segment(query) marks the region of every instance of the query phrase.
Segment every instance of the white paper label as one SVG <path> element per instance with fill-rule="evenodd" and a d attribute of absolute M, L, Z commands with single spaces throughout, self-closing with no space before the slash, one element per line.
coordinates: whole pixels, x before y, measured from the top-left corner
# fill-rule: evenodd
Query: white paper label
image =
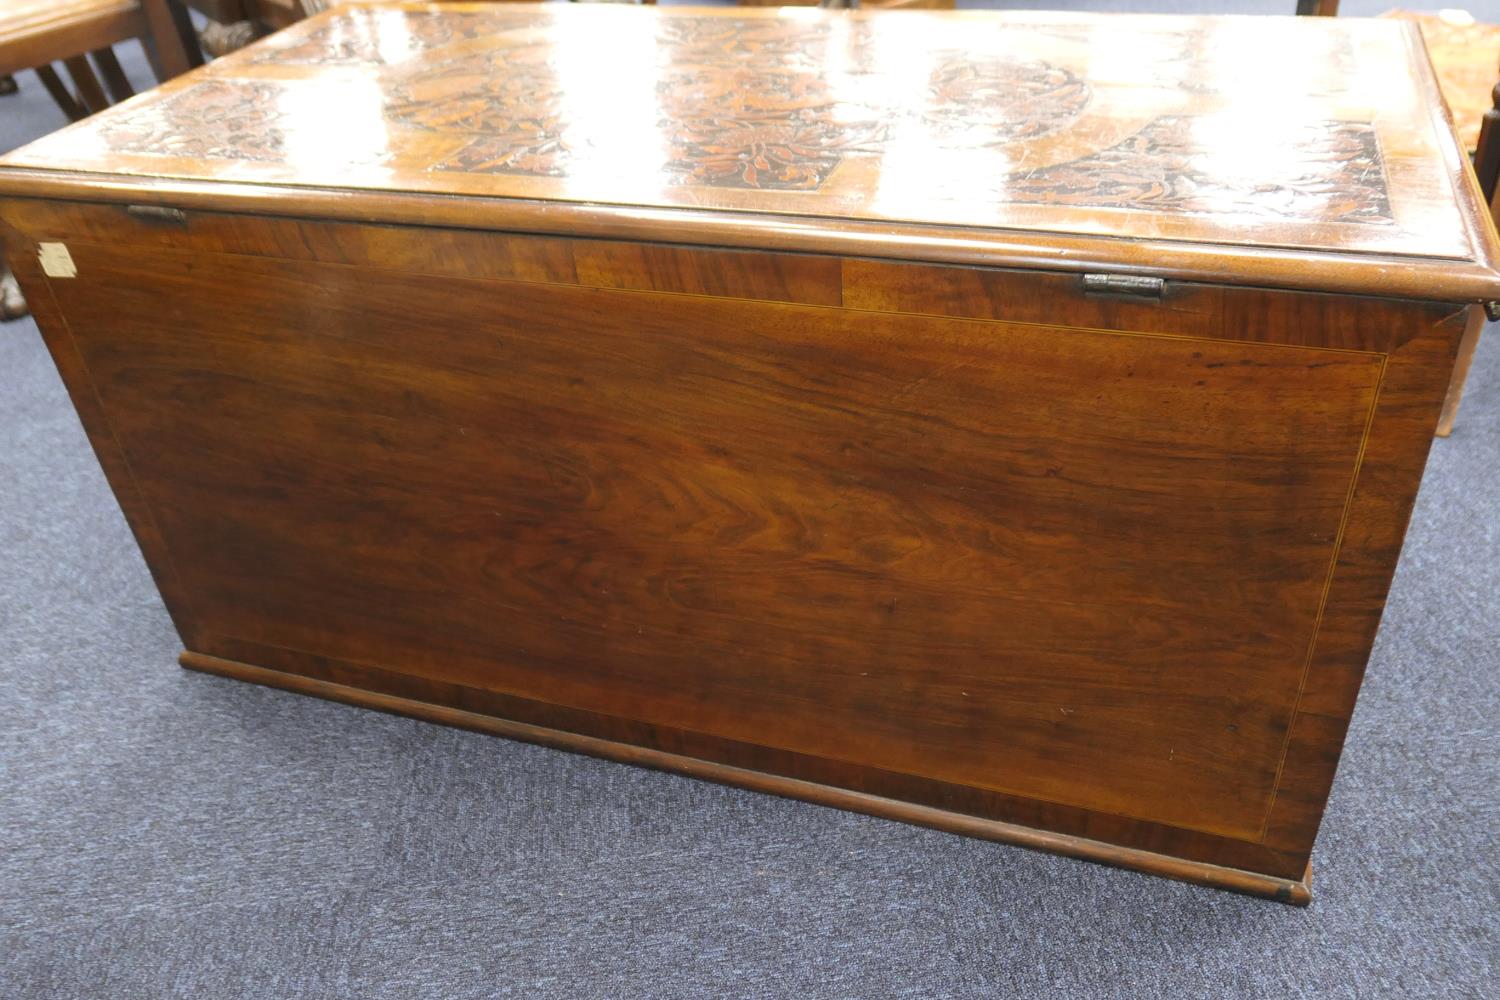
<path fill-rule="evenodd" d="M 66 245 L 61 243 L 40 243 L 38 249 L 38 259 L 41 267 L 46 276 L 54 278 L 72 278 L 76 276 L 77 269 Z"/>

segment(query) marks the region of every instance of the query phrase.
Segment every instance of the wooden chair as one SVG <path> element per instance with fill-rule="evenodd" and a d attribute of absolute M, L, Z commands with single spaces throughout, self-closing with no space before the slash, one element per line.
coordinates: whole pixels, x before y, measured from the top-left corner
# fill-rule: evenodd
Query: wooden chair
<path fill-rule="evenodd" d="M 202 63 L 202 56 L 192 35 L 185 10 L 164 0 L 8 0 L 0 5 L 0 79 L 12 79 L 16 72 L 32 69 L 66 116 L 75 121 L 132 95 L 133 90 L 114 53 L 113 45 L 133 39 L 141 39 L 157 80 L 165 80 Z M 25 303 L 8 270 L 0 263 L 0 319 L 12 319 L 25 314 Z M 63 66 L 73 85 L 70 89 L 54 64 Z"/>
<path fill-rule="evenodd" d="M 0 76 L 6 76 L 32 68 L 69 119 L 77 120 L 134 93 L 111 47 L 134 38 L 142 41 L 158 81 L 169 78 L 203 63 L 184 10 L 166 0 L 12 0 L 0 8 Z M 64 67 L 73 84 L 70 90 L 54 64 Z"/>

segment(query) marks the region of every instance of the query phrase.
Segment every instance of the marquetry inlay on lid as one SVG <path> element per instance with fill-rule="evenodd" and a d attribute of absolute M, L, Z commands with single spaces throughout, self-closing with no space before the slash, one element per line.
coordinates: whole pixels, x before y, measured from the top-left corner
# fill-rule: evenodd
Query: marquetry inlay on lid
<path fill-rule="evenodd" d="M 500 199 L 584 206 L 602 226 L 610 211 L 657 220 L 682 242 L 722 242 L 726 226 L 822 231 L 842 225 L 881 235 L 884 256 L 907 233 L 906 257 L 954 233 L 1044 235 L 1095 242 L 1088 259 L 1129 258 L 1128 240 L 1327 254 L 1466 261 L 1489 273 L 1492 241 L 1413 32 L 1401 23 L 1352 19 L 1069 15 L 1060 13 L 882 13 L 492 4 L 338 7 L 147 95 L 32 144 L 3 160 L 5 166 L 60 171 L 118 193 L 134 178 L 176 179 L 201 198 L 205 184 L 472 197 L 477 214 Z"/>

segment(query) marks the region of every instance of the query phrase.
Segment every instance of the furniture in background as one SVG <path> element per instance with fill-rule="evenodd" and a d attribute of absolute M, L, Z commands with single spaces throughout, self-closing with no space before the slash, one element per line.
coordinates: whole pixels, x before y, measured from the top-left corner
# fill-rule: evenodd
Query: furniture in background
<path fill-rule="evenodd" d="M 0 217 L 52 354 L 183 639 L 187 667 L 1281 899 L 1306 902 L 1308 865 L 1467 316 L 1500 295 L 1500 247 L 1453 134 L 1430 112 L 1438 92 L 1411 28 L 1391 22 L 925 13 L 862 17 L 814 11 L 578 8 L 527 3 L 379 17 L 337 10 L 0 161 Z M 1375 73 L 1387 103 L 1372 121 L 1347 119 Z M 1273 47 L 1294 52 L 1269 79 L 1254 70 Z"/>
<path fill-rule="evenodd" d="M 1500 34 L 1500 26 L 1477 22 L 1461 9 L 1428 14 L 1394 9 L 1381 16 L 1411 21 L 1418 26 L 1460 141 L 1472 153 L 1475 171 L 1493 219 L 1500 217 L 1495 210 L 1494 197 L 1500 172 L 1500 133 L 1494 124 L 1500 117 Z M 1468 376 L 1484 325 L 1483 318 L 1475 317 L 1460 347 L 1449 392 L 1436 433 L 1446 437 L 1452 432 Z"/>
<path fill-rule="evenodd" d="M 1479 127 L 1474 136 L 1474 167 L 1492 220 L 1500 224 L 1500 207 L 1496 197 L 1500 187 L 1500 82 L 1494 82 L 1490 89 L 1489 106 L 1479 115 Z M 1437 432 L 1439 436 L 1447 436 L 1452 433 L 1473 361 L 1485 323 L 1482 318 L 1475 316 L 1472 320 L 1455 360 L 1454 373 Z M 1489 45 L 1492 78 L 1500 75 L 1500 37 Z M 1500 28 L 1487 26 L 1499 37 Z"/>
<path fill-rule="evenodd" d="M 208 23 L 200 36 L 203 47 L 212 55 L 219 56 L 243 47 L 256 38 L 294 23 L 319 10 L 320 0 L 183 0 L 190 6 L 204 15 Z"/>
<path fill-rule="evenodd" d="M 400 0 L 184 0 L 207 18 L 209 23 L 200 36 L 204 48 L 215 56 L 223 55 L 241 48 L 265 34 L 282 29 L 305 18 L 346 3 L 376 4 Z M 656 0 L 598 0 L 598 2 L 618 2 L 652 5 Z M 534 2 L 538 0 L 476 0 L 497 3 Z M 938 0 L 890 0 L 897 4 L 909 2 L 930 3 Z"/>
<path fill-rule="evenodd" d="M 112 47 L 130 39 L 140 39 L 158 81 L 175 76 L 203 62 L 183 11 L 164 0 L 12 0 L 0 6 L 0 77 L 11 79 L 16 72 L 32 69 L 65 115 L 74 122 L 134 93 Z M 8 269 L 0 268 L 0 319 L 14 319 L 26 313 L 25 301 Z M 69 87 L 54 64 L 61 65 L 73 85 Z"/>
<path fill-rule="evenodd" d="M 1456 10 L 1433 13 L 1398 10 L 1387 11 L 1382 17 L 1402 20 L 1417 24 L 1461 143 L 1470 153 L 1478 149 L 1481 121 L 1492 106 L 1491 90 L 1500 79 L 1500 26 L 1478 22 L 1464 11 Z M 1483 185 L 1487 171 L 1477 169 Z"/>
<path fill-rule="evenodd" d="M 113 51 L 113 45 L 133 39 L 141 40 L 157 80 L 169 79 L 203 62 L 187 22 L 185 11 L 168 0 L 14 0 L 0 7 L 0 75 L 10 75 L 29 68 L 35 72 L 65 115 L 76 121 L 134 93 Z M 60 64 L 72 82 L 70 89 L 56 67 Z"/>
<path fill-rule="evenodd" d="M 1495 196 L 1500 187 L 1500 81 L 1491 88 L 1489 107 L 1483 112 L 1475 145 L 1475 169 L 1485 198 L 1491 205 L 1492 212 L 1499 216 L 1495 202 Z"/>

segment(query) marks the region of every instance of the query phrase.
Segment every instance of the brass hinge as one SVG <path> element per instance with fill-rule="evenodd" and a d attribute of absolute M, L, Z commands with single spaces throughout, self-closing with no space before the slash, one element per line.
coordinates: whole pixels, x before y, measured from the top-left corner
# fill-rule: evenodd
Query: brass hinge
<path fill-rule="evenodd" d="M 1096 273 L 1083 274 L 1083 286 L 1086 293 L 1124 295 L 1142 297 L 1159 298 L 1164 294 L 1165 282 L 1160 278 L 1135 275 Z"/>

